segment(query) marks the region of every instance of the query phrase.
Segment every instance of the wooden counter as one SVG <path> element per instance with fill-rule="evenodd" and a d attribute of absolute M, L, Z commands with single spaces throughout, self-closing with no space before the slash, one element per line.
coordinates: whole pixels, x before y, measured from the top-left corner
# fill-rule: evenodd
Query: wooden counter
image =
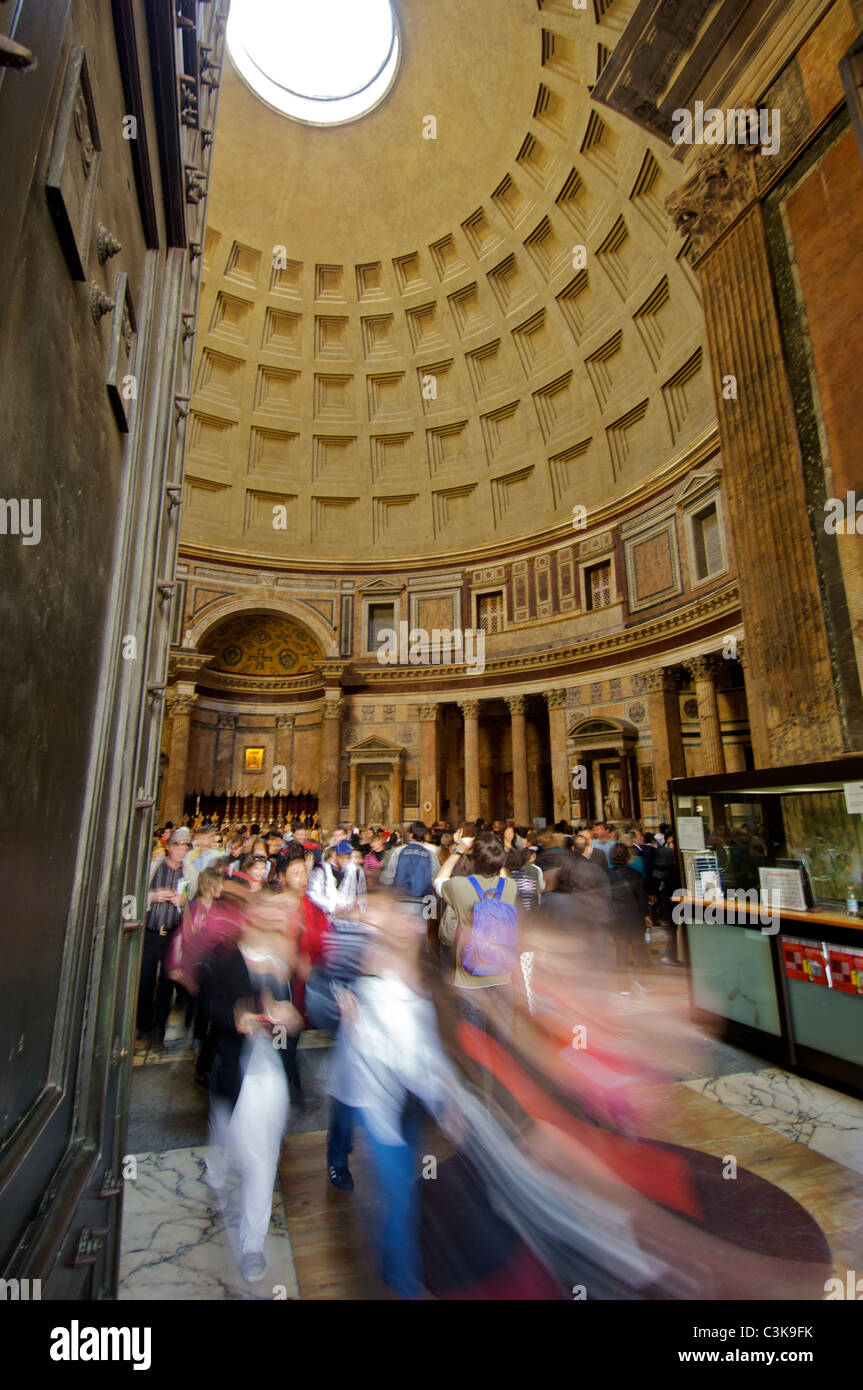
<path fill-rule="evenodd" d="M 850 917 L 847 913 L 817 906 L 811 909 L 801 910 L 781 907 L 778 916 L 783 924 L 795 921 L 808 925 L 815 925 L 856 930 L 863 934 L 863 919 Z M 680 891 L 671 896 L 674 903 L 688 901 L 694 907 L 718 907 L 721 903 L 730 912 L 739 913 L 742 907 L 757 918 L 759 909 L 748 902 L 740 902 L 726 898 L 722 899 L 703 899 L 691 897 Z"/>

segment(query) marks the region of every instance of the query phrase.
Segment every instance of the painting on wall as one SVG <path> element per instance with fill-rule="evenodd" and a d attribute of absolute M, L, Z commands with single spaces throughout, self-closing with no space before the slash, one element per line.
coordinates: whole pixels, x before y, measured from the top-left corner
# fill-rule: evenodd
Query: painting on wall
<path fill-rule="evenodd" d="M 245 771 L 252 773 L 259 773 L 263 771 L 264 747 L 245 747 Z"/>

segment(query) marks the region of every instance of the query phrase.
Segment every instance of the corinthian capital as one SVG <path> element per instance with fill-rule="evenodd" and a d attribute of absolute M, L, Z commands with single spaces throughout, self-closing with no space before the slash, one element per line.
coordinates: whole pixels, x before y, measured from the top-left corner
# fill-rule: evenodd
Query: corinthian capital
<path fill-rule="evenodd" d="M 458 703 L 465 720 L 472 719 L 479 719 L 481 702 L 478 700 L 466 700 Z"/>
<path fill-rule="evenodd" d="M 684 664 L 695 682 L 714 680 L 721 666 L 721 659 L 715 654 L 704 654 L 691 659 Z"/>
<path fill-rule="evenodd" d="M 440 707 L 437 703 L 427 703 L 420 706 L 420 712 L 419 716 L 422 721 L 432 721 L 437 719 Z"/>
<path fill-rule="evenodd" d="M 656 670 L 642 673 L 646 689 L 649 694 L 667 691 L 675 691 L 679 685 L 679 672 L 676 668 L 664 667 Z"/>
<path fill-rule="evenodd" d="M 325 697 L 323 708 L 324 719 L 341 720 L 346 712 L 347 702 L 342 698 Z"/>
<path fill-rule="evenodd" d="M 293 727 L 295 716 L 291 715 L 284 714 L 277 716 L 276 726 L 278 731 L 283 731 L 291 729 Z"/>
<path fill-rule="evenodd" d="M 509 710 L 511 715 L 524 715 L 526 708 L 526 698 L 523 694 L 505 697 L 505 702 Z"/>
<path fill-rule="evenodd" d="M 173 689 L 166 694 L 166 709 L 169 716 L 183 715 L 190 716 L 197 701 L 197 694 Z"/>
<path fill-rule="evenodd" d="M 548 709 L 563 708 L 566 706 L 566 691 L 561 689 L 556 689 L 544 693 Z"/>

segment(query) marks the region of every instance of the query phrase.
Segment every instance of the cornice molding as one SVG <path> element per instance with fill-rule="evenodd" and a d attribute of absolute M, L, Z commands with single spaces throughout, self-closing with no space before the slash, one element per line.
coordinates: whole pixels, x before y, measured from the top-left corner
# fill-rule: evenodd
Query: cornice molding
<path fill-rule="evenodd" d="M 612 667 L 641 657 L 646 649 L 675 638 L 687 639 L 708 623 L 739 621 L 741 600 L 736 580 L 724 588 L 663 616 L 607 635 L 542 652 L 518 653 L 485 661 L 483 685 L 510 679 L 540 679 L 546 674 L 566 667 L 566 675 L 576 675 L 599 660 Z M 475 668 L 464 665 L 422 667 L 381 667 L 377 662 L 335 663 L 321 663 L 321 672 L 295 678 L 236 676 L 209 671 L 205 673 L 205 686 L 213 691 L 257 696 L 263 700 L 307 691 L 324 692 L 324 666 L 331 691 L 337 674 L 344 689 L 374 688 L 376 694 L 401 694 L 433 684 L 439 689 L 443 677 L 463 690 L 476 682 Z M 674 652 L 662 654 L 664 664 L 674 664 Z"/>
<path fill-rule="evenodd" d="M 603 659 L 610 665 L 619 663 L 631 654 L 634 658 L 644 649 L 671 638 L 688 636 L 705 624 L 739 615 L 740 601 L 737 581 L 695 603 L 653 620 L 606 636 L 538 653 L 520 653 L 496 659 L 485 659 L 484 680 L 489 685 L 494 677 L 506 677 L 513 674 L 526 678 L 528 671 L 540 675 L 549 669 L 569 664 L 574 675 L 584 665 Z M 385 688 L 396 686 L 438 683 L 445 674 L 465 685 L 471 683 L 473 668 L 464 665 L 401 668 L 355 663 L 353 670 L 354 683 Z"/>

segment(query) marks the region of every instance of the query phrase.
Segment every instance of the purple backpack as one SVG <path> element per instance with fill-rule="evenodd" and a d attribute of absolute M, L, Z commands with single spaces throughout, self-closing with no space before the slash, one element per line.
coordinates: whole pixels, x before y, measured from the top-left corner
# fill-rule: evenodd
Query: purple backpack
<path fill-rule="evenodd" d="M 515 969 L 517 958 L 517 933 L 518 921 L 516 905 L 501 901 L 505 880 L 500 877 L 494 890 L 484 890 L 474 876 L 467 878 L 479 900 L 474 906 L 471 938 L 462 950 L 461 964 L 468 973 L 477 977 L 505 975 Z"/>

